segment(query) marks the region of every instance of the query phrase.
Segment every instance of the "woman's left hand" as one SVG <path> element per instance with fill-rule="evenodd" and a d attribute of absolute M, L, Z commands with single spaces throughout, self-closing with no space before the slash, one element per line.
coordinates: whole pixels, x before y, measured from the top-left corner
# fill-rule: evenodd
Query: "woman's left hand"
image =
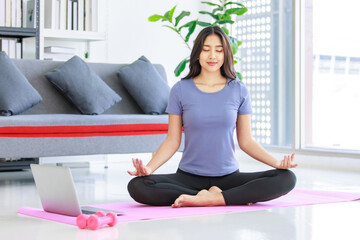
<path fill-rule="evenodd" d="M 283 160 L 277 162 L 276 168 L 279 169 L 287 169 L 294 168 L 298 166 L 298 164 L 294 163 L 293 162 L 295 154 L 294 152 L 292 155 L 285 155 Z"/>

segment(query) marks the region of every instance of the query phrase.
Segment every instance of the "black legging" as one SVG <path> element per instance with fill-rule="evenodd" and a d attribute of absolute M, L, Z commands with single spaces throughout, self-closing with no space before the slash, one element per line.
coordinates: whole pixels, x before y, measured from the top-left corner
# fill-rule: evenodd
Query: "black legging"
<path fill-rule="evenodd" d="M 196 195 L 201 189 L 208 189 L 213 186 L 217 186 L 221 189 L 226 205 L 242 205 L 250 203 L 261 202 L 274 199 L 286 194 L 294 188 L 296 181 L 296 177 L 294 173 L 289 170 L 281 170 L 277 169 L 260 172 L 248 173 L 242 173 L 238 171 L 221 177 L 207 177 L 190 174 L 178 169 L 176 173 L 172 174 L 158 174 L 141 177 L 136 177 L 131 180 L 128 185 L 128 190 L 132 198 L 136 201 L 140 203 L 158 206 L 170 206 L 182 194 Z"/>

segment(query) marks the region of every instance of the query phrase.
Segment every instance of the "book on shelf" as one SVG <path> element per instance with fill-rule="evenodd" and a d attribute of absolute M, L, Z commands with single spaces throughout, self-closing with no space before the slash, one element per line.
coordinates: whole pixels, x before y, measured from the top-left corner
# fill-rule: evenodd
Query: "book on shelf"
<path fill-rule="evenodd" d="M 44 1 L 44 7 L 45 11 L 44 18 L 44 27 L 50 29 L 57 29 L 57 23 L 59 20 L 59 6 L 58 8 L 59 1 L 57 0 L 46 0 L 48 1 Z"/>
<path fill-rule="evenodd" d="M 62 61 L 66 61 L 73 57 L 75 54 L 76 50 L 75 48 L 59 46 L 48 46 L 44 48 L 44 60 Z"/>
<path fill-rule="evenodd" d="M 60 0 L 55 0 L 55 29 L 60 29 Z"/>
<path fill-rule="evenodd" d="M 22 20 L 21 18 L 22 23 L 22 27 L 26 27 L 27 13 L 27 1 L 22 1 L 22 10 L 21 8 L 22 16 Z"/>
<path fill-rule="evenodd" d="M 97 13 L 98 9 L 98 0 L 91 0 L 91 11 L 90 9 L 91 13 L 91 31 L 98 31 L 98 11 Z"/>
<path fill-rule="evenodd" d="M 66 61 L 73 57 L 74 55 L 75 54 L 63 53 L 46 53 L 45 51 L 44 56 L 44 60 L 61 61 Z"/>
<path fill-rule="evenodd" d="M 16 14 L 16 20 L 15 27 L 22 27 L 22 0 L 15 0 L 16 2 L 16 11 L 15 16 Z"/>
<path fill-rule="evenodd" d="M 88 31 L 98 31 L 98 0 L 44 0 L 44 27 L 48 29 L 52 29 Z M 36 28 L 36 0 L 0 0 L 0 26 L 11 27 L 15 27 Z"/>
<path fill-rule="evenodd" d="M 5 26 L 5 11 L 6 13 L 5 8 L 5 0 L 0 0 L 0 26 Z"/>
<path fill-rule="evenodd" d="M 98 12 L 98 1 L 96 0 L 84 0 L 85 7 L 84 8 L 84 30 L 87 31 L 97 31 L 98 29 L 97 10 Z"/>
<path fill-rule="evenodd" d="M 60 15 L 59 22 L 59 26 L 60 30 L 65 30 L 67 26 L 67 0 L 60 0 L 60 12 L 59 17 Z"/>
<path fill-rule="evenodd" d="M 5 26 L 5 21 L 6 17 L 5 15 L 6 11 L 5 4 L 5 0 L 0 0 L 0 26 Z"/>
<path fill-rule="evenodd" d="M 91 13 L 90 15 L 91 7 L 91 0 L 85 0 L 84 3 L 85 4 L 84 9 L 84 30 L 87 31 L 91 31 Z"/>
<path fill-rule="evenodd" d="M 22 15 L 23 1 L 26 1 L 24 0 L 0 0 L 0 26 L 11 27 L 22 27 Z"/>
<path fill-rule="evenodd" d="M 66 0 L 67 4 L 67 9 L 66 20 L 67 18 L 66 23 L 66 28 L 67 30 L 71 30 L 72 28 L 72 0 Z"/>
<path fill-rule="evenodd" d="M 72 54 L 74 55 L 76 51 L 76 49 L 74 48 L 69 47 L 55 46 L 46 46 L 48 47 L 44 47 L 44 52 L 47 53 L 59 53 Z"/>
<path fill-rule="evenodd" d="M 11 0 L 10 2 L 11 6 L 10 7 L 11 10 L 10 23 L 11 21 L 10 26 L 12 27 L 16 27 L 16 2 L 15 0 Z"/>
<path fill-rule="evenodd" d="M 0 50 L 3 51 L 8 55 L 9 55 L 9 40 L 6 38 L 0 38 Z"/>
<path fill-rule="evenodd" d="M 72 3 L 72 30 L 78 30 L 78 4 L 77 0 L 73 0 Z"/>
<path fill-rule="evenodd" d="M 21 42 L 17 42 L 19 41 L 15 38 L 0 38 L 0 51 L 4 51 L 9 57 L 10 58 L 14 59 L 15 58 L 21 58 L 22 54 L 21 52 L 22 48 L 21 46 Z"/>
<path fill-rule="evenodd" d="M 84 29 L 84 0 L 78 0 L 78 5 L 77 22 L 77 28 L 79 31 L 83 31 Z"/>
<path fill-rule="evenodd" d="M 9 58 L 14 59 L 16 55 L 16 41 L 17 43 L 16 39 L 10 39 L 8 40 L 9 42 L 8 46 L 9 48 L 8 54 Z"/>
<path fill-rule="evenodd" d="M 97 31 L 98 27 L 98 19 L 97 15 L 98 7 L 98 0 L 44 0 L 45 8 L 44 6 L 45 11 L 44 14 L 45 18 L 44 23 L 45 21 L 44 27 L 48 29 L 52 29 L 88 31 Z M 6 0 L 0 0 L 1 1 L 8 1 Z"/>
<path fill-rule="evenodd" d="M 5 0 L 5 26 L 7 27 L 11 27 L 11 0 Z"/>
<path fill-rule="evenodd" d="M 89 15 L 95 15 L 94 11 L 97 11 L 97 0 L 46 0 L 45 3 L 45 28 L 52 29 L 71 30 L 75 30 L 84 31 L 85 29 L 86 4 L 92 13 Z M 88 18 L 88 25 L 98 24 L 89 19 L 98 19 L 94 18 Z M 94 27 L 89 28 L 89 25 L 87 29 L 94 31 Z M 89 5 L 94 5 L 90 7 Z"/>
<path fill-rule="evenodd" d="M 26 11 L 23 17 L 25 20 L 22 22 L 24 23 L 23 26 L 29 28 L 35 28 L 36 26 L 36 1 L 34 0 L 30 0 L 26 2 Z"/>
<path fill-rule="evenodd" d="M 21 59 L 22 57 L 22 43 L 17 41 L 16 43 L 15 58 L 17 59 Z"/>

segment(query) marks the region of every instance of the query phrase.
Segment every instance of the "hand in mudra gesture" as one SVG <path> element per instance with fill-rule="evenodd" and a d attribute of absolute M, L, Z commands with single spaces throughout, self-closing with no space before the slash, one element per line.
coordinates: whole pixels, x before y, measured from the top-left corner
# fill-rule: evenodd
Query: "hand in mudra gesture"
<path fill-rule="evenodd" d="M 294 152 L 292 155 L 285 155 L 283 160 L 282 158 L 282 160 L 277 162 L 277 164 L 276 168 L 279 169 L 287 169 L 294 168 L 298 166 L 299 165 L 293 162 L 295 154 Z"/>
<path fill-rule="evenodd" d="M 129 175 L 134 176 L 147 176 L 151 174 L 151 169 L 143 164 L 142 160 L 141 160 L 137 158 L 132 158 L 132 161 L 135 168 L 135 171 L 127 171 Z"/>

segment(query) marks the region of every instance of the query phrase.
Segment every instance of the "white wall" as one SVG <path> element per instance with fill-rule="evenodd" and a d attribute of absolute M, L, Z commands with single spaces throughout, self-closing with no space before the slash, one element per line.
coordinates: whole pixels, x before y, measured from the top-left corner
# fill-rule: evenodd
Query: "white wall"
<path fill-rule="evenodd" d="M 174 15 L 174 17 L 178 16 L 183 10 L 190 11 L 192 15 L 183 18 L 179 25 L 181 25 L 198 18 L 202 21 L 212 21 L 209 16 L 199 14 L 198 11 L 203 10 L 210 10 L 209 5 L 201 4 L 201 0 L 139 0 L 135 1 L 125 0 L 98 0 L 98 32 L 107 32 L 107 41 L 100 41 L 90 42 L 89 45 L 82 41 L 46 40 L 45 46 L 67 46 L 76 48 L 76 54 L 84 59 L 84 53 L 89 50 L 89 62 L 130 63 L 134 61 L 144 54 L 152 63 L 159 63 L 163 65 L 167 73 L 168 81 L 171 86 L 188 72 L 186 68 L 180 77 L 175 77 L 173 71 L 181 60 L 190 55 L 190 51 L 186 46 L 183 40 L 175 32 L 168 28 L 161 26 L 166 22 L 149 22 L 148 17 L 154 14 L 159 14 L 164 15 L 165 12 L 177 5 Z M 24 39 L 24 54 L 25 58 L 35 58 L 35 53 L 33 46 L 35 46 L 35 38 Z M 189 41 L 190 47 L 197 33 L 203 28 L 197 27 Z M 183 36 L 187 35 L 187 29 L 184 29 Z"/>
<path fill-rule="evenodd" d="M 152 63 L 160 63 L 164 65 L 167 73 L 169 84 L 172 85 L 181 78 L 176 78 L 173 72 L 179 62 L 190 54 L 190 50 L 185 45 L 182 39 L 172 30 L 162 26 L 162 22 L 149 22 L 148 17 L 154 14 L 163 14 L 177 4 L 174 16 L 180 14 L 182 10 L 187 10 L 191 12 L 190 16 L 183 19 L 182 24 L 194 19 L 199 18 L 198 12 L 200 8 L 204 9 L 204 4 L 199 3 L 202 1 L 186 0 L 139 0 L 135 1 L 115 0 L 108 0 L 108 6 L 106 19 L 101 19 L 101 21 L 106 21 L 107 43 L 93 43 L 91 51 L 95 58 L 90 59 L 93 61 L 100 60 L 104 58 L 105 62 L 116 63 L 130 63 L 136 60 L 142 55 L 146 56 Z M 105 44 L 106 52 L 100 52 L 103 44 Z M 200 19 L 206 20 L 205 16 L 200 16 Z M 193 34 L 195 37 L 199 29 Z M 186 73 L 186 69 L 182 75 Z"/>

